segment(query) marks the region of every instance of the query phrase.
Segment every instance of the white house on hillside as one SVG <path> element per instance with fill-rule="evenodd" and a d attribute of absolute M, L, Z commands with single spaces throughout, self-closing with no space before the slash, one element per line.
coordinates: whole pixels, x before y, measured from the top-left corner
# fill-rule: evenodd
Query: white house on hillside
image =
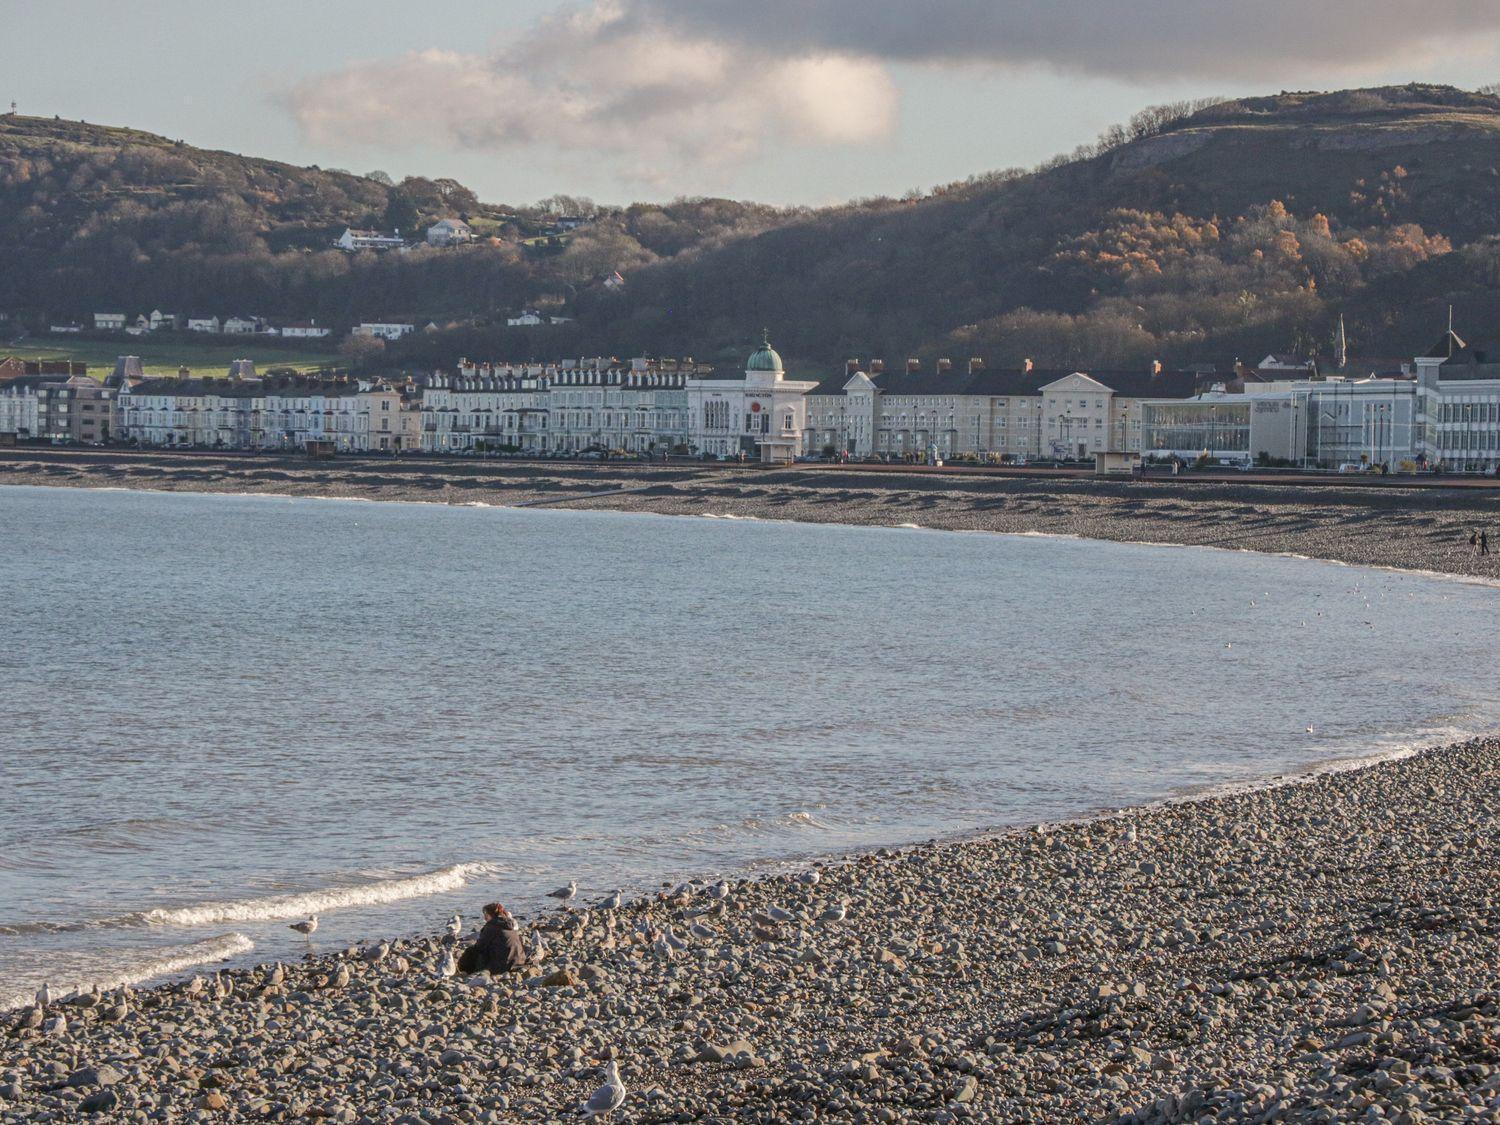
<path fill-rule="evenodd" d="M 352 228 L 347 228 L 335 242 L 335 246 L 346 251 L 372 250 L 377 251 L 401 248 L 405 244 L 398 230 L 390 234 L 372 230 L 359 230 Z"/>
<path fill-rule="evenodd" d="M 252 334 L 259 330 L 263 322 L 262 318 L 235 316 L 224 318 L 221 331 L 226 334 Z"/>
<path fill-rule="evenodd" d="M 127 317 L 125 313 L 97 312 L 93 314 L 94 328 L 98 331 L 121 331 L 125 329 Z"/>
<path fill-rule="evenodd" d="M 351 335 L 375 337 L 393 341 L 413 332 L 415 328 L 414 324 L 391 323 L 361 323 L 351 330 Z"/>
<path fill-rule="evenodd" d="M 426 233 L 426 240 L 430 246 L 443 247 L 470 242 L 474 237 L 473 231 L 465 221 L 456 219 L 441 219 L 429 227 Z"/>
<path fill-rule="evenodd" d="M 217 316 L 205 317 L 189 317 L 186 322 L 186 328 L 188 332 L 209 333 L 218 333 L 221 329 L 221 322 Z"/>
<path fill-rule="evenodd" d="M 331 334 L 331 330 L 324 326 L 317 326 L 315 320 L 306 321 L 282 326 L 279 334 L 284 338 L 317 339 L 326 338 Z"/>

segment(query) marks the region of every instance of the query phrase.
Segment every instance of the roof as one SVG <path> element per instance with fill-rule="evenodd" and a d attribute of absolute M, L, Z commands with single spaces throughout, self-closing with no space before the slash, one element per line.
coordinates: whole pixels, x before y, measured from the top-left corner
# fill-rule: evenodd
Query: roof
<path fill-rule="evenodd" d="M 785 370 L 781 356 L 770 345 L 767 331 L 763 330 L 761 347 L 752 352 L 746 363 L 746 371 L 752 371 L 781 372 Z"/>
<path fill-rule="evenodd" d="M 869 376 L 882 394 L 904 396 L 970 395 L 992 397 L 1039 395 L 1044 387 L 1072 374 L 1085 374 L 1122 397 L 1141 398 L 1184 398 L 1193 395 L 1202 376 L 1190 371 L 1166 371 L 1156 374 L 1146 371 L 1098 371 L 1080 372 L 1068 369 L 997 370 L 972 372 L 955 370 L 944 372 L 886 372 Z M 839 395 L 852 377 L 848 372 L 821 381 L 810 393 L 814 395 Z"/>
<path fill-rule="evenodd" d="M 1420 358 L 1430 358 L 1449 359 L 1454 357 L 1468 346 L 1450 327 Z"/>

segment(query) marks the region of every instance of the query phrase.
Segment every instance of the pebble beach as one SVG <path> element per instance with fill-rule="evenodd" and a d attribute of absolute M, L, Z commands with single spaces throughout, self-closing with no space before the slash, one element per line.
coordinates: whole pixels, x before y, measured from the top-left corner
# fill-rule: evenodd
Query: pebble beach
<path fill-rule="evenodd" d="M 723 883 L 702 872 L 615 907 L 579 900 L 521 920 L 535 963 L 505 978 L 453 975 L 454 941 L 435 917 L 429 934 L 376 934 L 353 948 L 326 946 L 312 934 L 304 960 L 198 975 L 151 988 L 82 991 L 0 1013 L 0 1121 L 119 1120 L 549 1121 L 578 1117 L 613 1061 L 627 1092 L 614 1121 L 1496 1121 L 1500 1119 L 1500 740 L 1487 738 L 1227 792 L 1054 824 L 829 858 L 780 873 Z M 1299 553 L 1349 562 L 1495 578 L 1500 569 L 1466 549 L 1466 533 L 1496 512 L 1488 493 L 1327 487 L 1308 494 L 1269 485 L 1141 483 L 659 468 L 297 466 L 241 459 L 50 458 L 6 451 L 0 482 L 619 508 L 632 511 L 1054 533 Z M 477 885 L 474 905 L 506 894 Z"/>
<path fill-rule="evenodd" d="M 614 1058 L 628 1094 L 616 1117 L 633 1121 L 1500 1121 L 1500 847 L 1500 742 L 1486 739 L 1250 791 L 984 837 L 880 851 L 720 888 L 693 882 L 614 908 L 562 907 L 522 926 L 541 963 L 506 978 L 443 976 L 450 940 L 440 932 L 313 954 L 301 963 L 208 975 L 140 992 L 91 993 L 6 1014 L 0 1028 L 0 1117 L 20 1122 L 102 1113 L 121 1120 L 539 1121 L 573 1117 L 599 1084 L 599 1067 Z"/>

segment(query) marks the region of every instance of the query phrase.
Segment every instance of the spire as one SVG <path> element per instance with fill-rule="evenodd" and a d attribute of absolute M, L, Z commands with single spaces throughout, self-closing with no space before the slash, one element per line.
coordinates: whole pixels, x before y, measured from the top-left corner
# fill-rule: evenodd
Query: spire
<path fill-rule="evenodd" d="M 1348 361 L 1347 339 L 1344 316 L 1340 313 L 1336 350 L 1336 365 L 1339 370 L 1346 368 Z"/>

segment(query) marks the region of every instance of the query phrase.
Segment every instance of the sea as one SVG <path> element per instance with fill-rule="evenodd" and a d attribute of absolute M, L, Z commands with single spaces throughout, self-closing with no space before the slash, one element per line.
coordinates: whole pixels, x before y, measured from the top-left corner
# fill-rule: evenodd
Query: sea
<path fill-rule="evenodd" d="M 128 983 L 345 947 L 364 939 L 436 932 L 456 911 L 472 926 L 483 903 L 499 899 L 525 918 L 552 905 L 545 893 L 574 879 L 580 904 L 692 878 L 753 874 L 872 848 L 1099 813 L 1452 740 L 1500 728 L 1500 646 L 1500 588 L 1458 580 L 1255 553 L 1007 535 L 601 512 L 4 486 L 0 511 L 0 1006 L 20 1004 L 45 980 L 56 991 Z M 312 913 L 321 923 L 310 940 L 287 928 Z"/>

